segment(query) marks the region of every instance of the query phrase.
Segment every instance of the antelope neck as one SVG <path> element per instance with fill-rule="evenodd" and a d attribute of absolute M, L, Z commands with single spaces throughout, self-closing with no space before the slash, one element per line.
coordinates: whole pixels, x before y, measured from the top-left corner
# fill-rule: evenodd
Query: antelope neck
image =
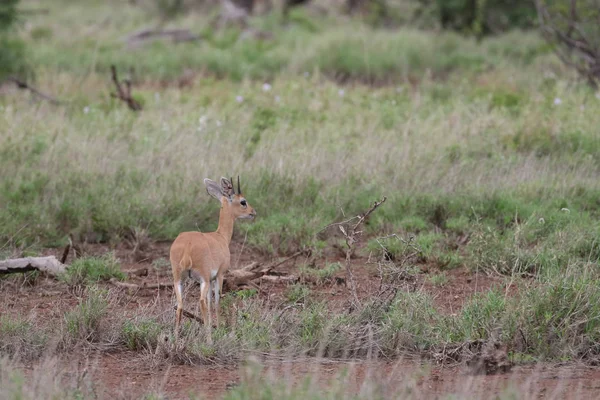
<path fill-rule="evenodd" d="M 221 201 L 221 205 L 218 228 L 216 232 L 223 236 L 227 241 L 229 245 L 233 234 L 234 218 L 232 213 L 231 206 L 228 201 L 224 196 Z"/>

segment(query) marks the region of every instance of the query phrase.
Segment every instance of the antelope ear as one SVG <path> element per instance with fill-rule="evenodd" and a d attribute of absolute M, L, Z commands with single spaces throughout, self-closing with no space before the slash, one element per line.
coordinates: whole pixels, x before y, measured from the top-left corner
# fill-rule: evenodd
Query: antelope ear
<path fill-rule="evenodd" d="M 215 198 L 216 200 L 221 201 L 221 198 L 223 195 L 220 185 L 210 179 L 206 178 L 204 181 L 208 194 Z"/>
<path fill-rule="evenodd" d="M 221 181 L 221 194 L 231 200 L 235 194 L 233 183 L 228 179 L 222 176 Z"/>

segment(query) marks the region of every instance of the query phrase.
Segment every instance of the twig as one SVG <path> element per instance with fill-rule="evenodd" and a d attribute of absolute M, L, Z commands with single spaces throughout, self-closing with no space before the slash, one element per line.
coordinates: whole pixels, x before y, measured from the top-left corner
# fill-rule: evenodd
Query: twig
<path fill-rule="evenodd" d="M 196 320 L 198 322 L 201 324 L 203 324 L 203 322 L 202 318 L 184 309 L 182 309 L 182 312 L 185 317 Z M 175 310 L 177 310 L 177 306 L 175 304 L 174 309 Z"/>
<path fill-rule="evenodd" d="M 15 77 L 9 77 L 5 79 L 5 82 L 11 82 L 15 84 L 19 89 L 25 90 L 29 90 L 33 94 L 45 100 L 46 100 L 52 104 L 57 105 L 61 104 L 62 102 L 55 98 L 40 91 L 26 82 L 22 80 Z"/>
<path fill-rule="evenodd" d="M 72 241 L 70 237 L 69 236 L 69 241 L 65 248 L 61 257 L 60 262 L 64 265 L 68 257 L 70 250 L 72 246 Z"/>
<path fill-rule="evenodd" d="M 132 283 L 122 282 L 119 281 L 114 278 L 110 278 L 109 282 L 116 286 L 131 289 L 137 289 L 135 290 L 144 289 L 164 289 L 173 287 L 173 283 L 158 283 L 150 284 L 144 283 L 140 285 Z"/>
<path fill-rule="evenodd" d="M 347 247 L 345 260 L 346 276 L 346 286 L 350 289 L 355 305 L 360 305 L 360 302 L 358 298 L 356 286 L 351 267 L 351 259 L 356 247 L 356 243 L 359 237 L 362 233 L 359 228 L 378 207 L 385 202 L 387 198 L 385 196 L 379 201 L 375 201 L 371 207 L 365 212 L 341 222 L 333 223 L 328 225 L 317 233 L 321 232 L 332 226 L 337 226 L 343 235 L 344 235 Z M 344 225 L 356 220 L 356 223 L 344 229 Z"/>
<path fill-rule="evenodd" d="M 122 86 L 118 79 L 116 67 L 113 65 L 111 65 L 111 69 L 112 79 L 116 87 L 117 91 L 116 93 L 111 93 L 111 97 L 117 98 L 125 102 L 131 110 L 136 111 L 140 111 L 142 108 L 141 104 L 134 99 L 131 95 L 131 82 L 128 80 L 123 81 L 125 84 L 125 90 Z"/>
<path fill-rule="evenodd" d="M 293 259 L 294 259 L 303 254 L 308 254 L 308 251 L 306 250 L 303 250 L 299 251 L 279 262 L 268 268 L 270 269 L 274 269 Z"/>

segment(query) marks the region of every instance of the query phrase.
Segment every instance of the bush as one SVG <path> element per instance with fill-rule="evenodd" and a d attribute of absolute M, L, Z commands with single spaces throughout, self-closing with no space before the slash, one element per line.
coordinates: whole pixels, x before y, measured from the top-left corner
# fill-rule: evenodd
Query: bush
<path fill-rule="evenodd" d="M 18 14 L 17 9 L 18 0 L 2 0 L 0 3 L 0 80 L 10 75 L 25 75 L 28 71 L 25 52 L 25 44 L 19 39 L 10 36 L 10 32 L 17 21 Z"/>
<path fill-rule="evenodd" d="M 119 280 L 124 280 L 126 276 L 120 269 L 120 265 L 113 253 L 108 253 L 100 257 L 85 257 L 75 260 L 61 277 L 62 280 L 71 286 L 87 285 L 115 278 Z"/>
<path fill-rule="evenodd" d="M 13 318 L 6 316 L 0 316 L 0 355 L 7 355 L 10 357 L 17 357 L 23 360 L 29 360 L 40 357 L 47 342 L 47 336 L 40 330 L 28 321 L 19 317 Z"/>
<path fill-rule="evenodd" d="M 87 342 L 98 342 L 101 336 L 100 324 L 102 319 L 106 313 L 108 305 L 107 297 L 106 293 L 96 288 L 90 288 L 87 298 L 72 310 L 66 313 L 64 317 L 67 333 L 66 341 L 70 344 L 74 344 L 81 340 Z"/>
<path fill-rule="evenodd" d="M 121 330 L 124 343 L 127 348 L 134 351 L 137 350 L 146 349 L 152 351 L 157 345 L 159 335 L 163 327 L 156 321 L 152 319 L 141 319 L 139 320 L 128 320 L 124 322 Z"/>
<path fill-rule="evenodd" d="M 434 8 L 440 23 L 443 28 L 480 36 L 502 32 L 514 28 L 528 28 L 533 26 L 536 16 L 535 7 L 533 1 L 507 0 L 435 0 L 434 4 L 429 0 L 421 0 L 423 7 Z"/>

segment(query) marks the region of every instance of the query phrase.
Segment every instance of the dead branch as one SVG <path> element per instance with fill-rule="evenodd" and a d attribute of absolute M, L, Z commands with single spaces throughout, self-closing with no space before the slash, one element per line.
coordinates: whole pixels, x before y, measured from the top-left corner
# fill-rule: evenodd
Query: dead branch
<path fill-rule="evenodd" d="M 46 257 L 30 257 L 0 261 L 0 275 L 14 273 L 22 273 L 34 270 L 36 270 L 47 273 L 51 275 L 56 276 L 65 272 L 66 272 L 66 266 L 59 261 L 56 257 L 52 256 Z"/>
<path fill-rule="evenodd" d="M 68 257 L 70 250 L 72 246 L 72 241 L 70 237 L 69 240 L 69 241 L 64 250 L 61 257 L 60 262 L 61 264 L 65 264 L 66 261 Z"/>
<path fill-rule="evenodd" d="M 198 322 L 201 324 L 203 324 L 203 322 L 202 318 L 184 309 L 183 308 L 182 312 L 185 317 L 196 320 Z M 177 306 L 174 306 L 174 310 L 177 310 Z"/>
<path fill-rule="evenodd" d="M 138 269 L 127 271 L 128 276 L 132 277 L 133 276 L 143 277 L 148 276 L 148 268 L 144 267 L 145 268 L 140 268 Z"/>
<path fill-rule="evenodd" d="M 116 87 L 117 93 L 111 93 L 111 96 L 119 99 L 126 103 L 131 110 L 136 111 L 140 111 L 142 108 L 141 104 L 132 97 L 131 92 L 131 80 L 124 80 L 125 87 L 122 86 L 118 79 L 116 67 L 113 65 L 111 65 L 111 69 L 112 79 Z"/>
<path fill-rule="evenodd" d="M 174 43 L 196 41 L 200 39 L 201 37 L 186 29 L 168 29 L 164 30 L 150 29 L 146 29 L 131 35 L 127 38 L 127 43 L 129 47 L 137 47 L 148 41 L 160 39 L 170 39 Z"/>
<path fill-rule="evenodd" d="M 351 259 L 355 251 L 358 239 L 362 233 L 362 231 L 358 230 L 360 227 L 377 208 L 387 200 L 385 196 L 379 201 L 375 201 L 371 207 L 365 212 L 342 222 L 330 224 L 320 231 L 320 232 L 332 226 L 338 226 L 339 229 L 344 236 L 347 247 L 345 260 L 346 278 L 346 287 L 349 287 L 355 304 L 358 305 L 360 304 L 358 297 L 355 283 L 351 267 Z M 357 221 L 352 225 L 349 224 L 354 221 Z"/>
<path fill-rule="evenodd" d="M 62 103 L 62 102 L 55 98 L 40 91 L 26 82 L 22 80 L 15 77 L 7 77 L 4 82 L 11 82 L 15 84 L 18 89 L 24 90 L 28 90 L 34 95 L 51 103 L 51 104 L 58 105 Z"/>
<path fill-rule="evenodd" d="M 305 255 L 310 256 L 310 250 L 301 250 L 288 257 L 272 266 L 271 269 L 274 269 L 293 259 L 297 258 L 299 256 L 304 254 Z"/>
<path fill-rule="evenodd" d="M 112 284 L 118 287 L 122 288 L 138 290 L 140 289 L 140 285 L 135 284 L 131 283 L 123 282 L 116 280 L 118 279 L 112 278 L 108 281 Z"/>
<path fill-rule="evenodd" d="M 571 0 L 568 9 L 564 8 L 553 7 L 551 13 L 546 4 L 546 0 L 535 0 L 540 27 L 546 41 L 553 45 L 554 52 L 561 60 L 566 65 L 575 69 L 582 77 L 586 78 L 591 86 L 596 88 L 600 79 L 600 51 L 597 40 L 588 28 L 597 24 L 591 16 L 585 17 L 588 13 L 577 13 L 577 0 Z M 587 6 L 597 14 L 598 5 L 588 5 L 584 3 L 583 7 Z"/>

